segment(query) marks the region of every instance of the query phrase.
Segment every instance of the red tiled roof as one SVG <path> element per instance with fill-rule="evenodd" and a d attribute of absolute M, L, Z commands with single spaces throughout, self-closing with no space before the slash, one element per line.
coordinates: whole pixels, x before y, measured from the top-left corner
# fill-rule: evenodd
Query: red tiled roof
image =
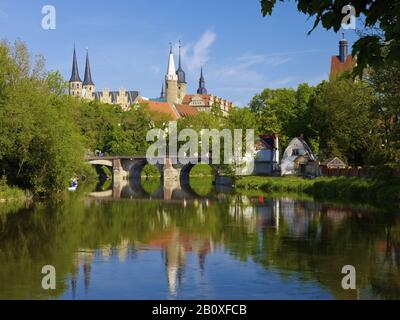
<path fill-rule="evenodd" d="M 349 54 L 344 63 L 341 63 L 341 62 L 338 56 L 332 56 L 331 63 L 330 77 L 332 77 L 340 73 L 347 71 L 351 71 L 355 64 L 355 59 L 350 55 Z"/>
<path fill-rule="evenodd" d="M 206 105 L 209 105 L 209 100 L 210 102 L 211 95 L 205 94 L 195 94 L 193 95 L 186 95 L 183 99 L 182 104 L 190 105 L 189 104 L 191 103 L 193 97 L 198 96 L 200 96 L 202 98 Z"/>
<path fill-rule="evenodd" d="M 175 106 L 181 117 L 183 117 L 194 116 L 198 114 L 198 112 L 197 108 L 189 106 L 188 104 L 177 104 Z"/>
<path fill-rule="evenodd" d="M 171 120 L 176 120 L 180 117 L 177 111 L 173 106 L 166 102 L 162 102 L 147 100 L 139 100 L 139 104 L 145 108 L 147 110 L 154 111 L 152 112 L 158 113 L 162 113 L 166 114 L 170 116 Z"/>

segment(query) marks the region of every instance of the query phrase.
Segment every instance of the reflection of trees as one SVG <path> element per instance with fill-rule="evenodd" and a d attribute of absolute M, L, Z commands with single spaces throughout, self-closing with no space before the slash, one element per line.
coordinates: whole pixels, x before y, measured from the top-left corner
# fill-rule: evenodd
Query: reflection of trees
<path fill-rule="evenodd" d="M 90 286 L 91 263 L 96 253 L 104 257 L 116 256 L 122 261 L 131 258 L 143 245 L 162 251 L 166 267 L 166 276 L 172 296 L 176 295 L 185 269 L 187 252 L 197 254 L 200 270 L 204 269 L 207 254 L 216 248 L 223 246 L 234 258 L 244 261 L 251 259 L 269 269 L 277 270 L 283 278 L 297 272 L 304 281 L 317 280 L 332 292 L 336 298 L 357 298 L 357 293 L 343 291 L 340 286 L 342 277 L 340 272 L 343 265 L 350 264 L 356 266 L 358 286 L 368 296 L 387 298 L 398 298 L 400 290 L 399 257 L 400 227 L 394 215 L 368 213 L 361 210 L 334 209 L 306 201 L 252 199 L 238 195 L 217 200 L 203 200 L 185 204 L 133 201 L 107 202 L 100 205 L 95 202 L 73 201 L 47 206 L 37 204 L 33 210 L 23 210 L 16 214 L 7 215 L 0 223 L 0 298 L 44 298 L 61 296 L 71 286 L 73 292 L 80 271 L 84 275 L 84 285 Z M 42 276 L 40 272 L 42 265 L 55 265 L 59 281 L 55 292 L 44 292 L 40 286 Z M 71 277 L 71 284 L 60 280 Z"/>
<path fill-rule="evenodd" d="M 275 267 L 280 271 L 284 270 L 284 276 L 293 271 L 301 272 L 306 278 L 316 278 L 320 283 L 329 288 L 335 298 L 344 299 L 353 299 L 358 298 L 359 291 L 344 291 L 341 287 L 341 268 L 345 265 L 355 265 L 357 272 L 357 286 L 368 294 L 374 278 L 378 275 L 387 280 L 390 275 L 387 271 L 380 268 L 379 259 L 384 256 L 385 252 L 379 248 L 379 244 L 385 237 L 385 226 L 393 223 L 390 217 L 381 213 L 368 213 L 360 211 L 338 210 L 322 207 L 313 209 L 309 207 L 304 211 L 305 204 L 298 203 L 294 210 L 300 212 L 296 215 L 308 214 L 310 219 L 302 236 L 289 231 L 292 227 L 287 223 L 292 220 L 284 218 L 287 213 L 283 209 L 281 213 L 285 222 L 281 228 L 279 238 L 267 231 L 264 243 L 264 249 L 270 256 L 259 261 L 268 267 Z M 384 297 L 385 287 L 381 286 L 382 292 L 375 291 L 373 296 Z M 397 261 L 397 280 L 400 275 L 398 271 L 399 264 Z M 400 292 L 400 287 L 397 283 L 397 291 Z"/>

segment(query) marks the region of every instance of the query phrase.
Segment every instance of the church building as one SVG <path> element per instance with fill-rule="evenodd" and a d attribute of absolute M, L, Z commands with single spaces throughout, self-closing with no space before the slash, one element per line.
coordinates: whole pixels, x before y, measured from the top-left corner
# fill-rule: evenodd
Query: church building
<path fill-rule="evenodd" d="M 95 85 L 92 79 L 91 72 L 89 57 L 88 51 L 86 54 L 86 58 L 85 75 L 82 83 L 81 79 L 79 75 L 78 65 L 75 47 L 74 50 L 73 55 L 72 74 L 69 83 L 69 95 L 83 98 L 87 100 L 97 100 L 103 103 L 113 104 L 117 104 L 121 106 L 125 111 L 133 104 L 134 104 L 139 95 L 139 91 L 127 91 L 124 89 L 119 89 L 119 91 L 111 91 L 108 89 L 103 89 L 103 91 L 95 91 Z"/>
<path fill-rule="evenodd" d="M 233 104 L 227 100 L 218 97 L 208 93 L 206 87 L 206 83 L 202 67 L 201 69 L 197 93 L 193 94 L 187 94 L 187 89 L 186 74 L 182 67 L 181 46 L 180 44 L 179 51 L 178 69 L 176 69 L 174 54 L 171 45 L 168 61 L 167 70 L 162 87 L 161 96 L 156 99 L 150 99 L 140 96 L 139 91 L 128 91 L 124 89 L 120 89 L 117 91 L 110 91 L 108 88 L 101 91 L 95 91 L 95 85 L 92 79 L 91 70 L 88 51 L 86 54 L 86 63 L 83 83 L 79 75 L 78 65 L 75 47 L 73 53 L 72 74 L 69 83 L 69 95 L 79 97 L 88 100 L 96 100 L 103 103 L 120 105 L 125 111 L 135 105 L 143 105 L 148 109 L 160 113 L 167 113 L 173 121 L 182 117 L 194 116 L 200 112 L 210 112 L 219 108 L 221 115 L 227 116 Z"/>

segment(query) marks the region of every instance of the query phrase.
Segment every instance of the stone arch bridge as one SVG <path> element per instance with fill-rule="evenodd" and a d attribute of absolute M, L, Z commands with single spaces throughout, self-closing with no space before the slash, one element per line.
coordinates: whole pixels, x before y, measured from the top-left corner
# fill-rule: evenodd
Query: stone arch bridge
<path fill-rule="evenodd" d="M 132 179 L 134 184 L 140 189 L 141 179 L 141 174 L 144 168 L 149 162 L 145 156 L 112 156 L 108 157 L 87 157 L 86 161 L 95 166 L 105 166 L 110 168 L 113 175 L 113 194 L 115 198 L 117 194 L 121 194 L 122 189 L 126 187 L 128 179 Z M 184 164 L 177 160 L 174 164 L 170 157 L 153 158 L 153 162 L 157 162 L 156 166 L 160 172 L 164 194 L 163 198 L 166 200 L 171 199 L 173 194 L 183 190 L 190 190 L 189 178 L 190 172 L 197 163 L 205 163 L 198 159 L 193 159 L 187 158 Z M 217 184 L 226 185 L 232 184 L 230 180 L 218 176 L 216 167 L 212 163 L 212 158 L 208 163 L 211 167 Z"/>

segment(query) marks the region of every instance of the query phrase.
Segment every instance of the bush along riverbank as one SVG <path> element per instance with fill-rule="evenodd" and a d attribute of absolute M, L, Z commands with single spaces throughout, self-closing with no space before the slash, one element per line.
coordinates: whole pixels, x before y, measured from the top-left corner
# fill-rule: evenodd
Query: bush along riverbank
<path fill-rule="evenodd" d="M 297 177 L 258 177 L 250 176 L 239 179 L 236 183 L 237 190 L 258 190 L 264 192 L 278 192 L 285 193 L 293 192 L 311 195 L 318 199 L 322 199 L 350 201 L 358 201 L 387 206 L 400 206 L 400 179 L 396 178 L 389 179 L 367 178 L 353 177 L 355 178 L 341 177 L 322 177 L 314 179 L 308 179 Z"/>
<path fill-rule="evenodd" d="M 0 203 L 10 203 L 25 202 L 29 198 L 25 192 L 25 191 L 16 187 L 9 186 L 7 185 L 5 177 L 0 178 Z"/>

